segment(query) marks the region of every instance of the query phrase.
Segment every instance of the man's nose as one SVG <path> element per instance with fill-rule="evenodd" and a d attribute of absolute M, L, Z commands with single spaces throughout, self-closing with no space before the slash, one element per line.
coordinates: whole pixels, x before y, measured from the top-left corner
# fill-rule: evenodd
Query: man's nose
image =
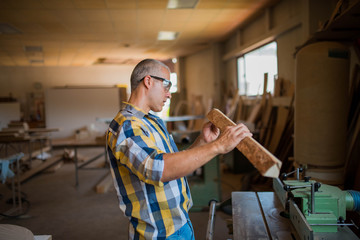
<path fill-rule="evenodd" d="M 167 98 L 171 99 L 171 93 L 169 92 L 167 92 L 166 95 Z"/>

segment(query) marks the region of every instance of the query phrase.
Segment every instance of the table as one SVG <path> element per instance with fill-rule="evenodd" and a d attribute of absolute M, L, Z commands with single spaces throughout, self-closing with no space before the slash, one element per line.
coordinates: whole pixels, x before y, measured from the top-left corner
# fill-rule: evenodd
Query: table
<path fill-rule="evenodd" d="M 40 142 L 40 151 L 42 154 L 42 149 L 44 148 L 47 137 L 45 136 L 29 136 L 27 137 L 1 137 L 0 140 L 0 151 L 4 150 L 3 154 L 4 152 L 5 157 L 10 156 L 8 155 L 20 152 L 25 152 L 23 148 L 25 144 L 26 145 L 27 145 L 28 154 L 25 158 L 25 160 L 29 161 L 29 165 L 31 166 L 31 161 L 33 156 L 35 152 L 31 146 L 31 144 L 36 142 Z"/>
<path fill-rule="evenodd" d="M 52 142 L 52 146 L 55 148 L 70 148 L 74 149 L 74 153 L 75 173 L 75 186 L 77 187 L 79 186 L 79 182 L 78 171 L 82 169 L 100 169 L 98 168 L 85 168 L 85 165 L 86 166 L 92 162 L 105 155 L 105 167 L 108 162 L 108 158 L 106 153 L 106 145 L 105 141 L 98 141 L 94 139 L 84 139 L 80 140 L 73 138 L 68 138 L 66 139 L 53 139 Z M 78 149 L 81 148 L 100 148 L 104 148 L 104 152 L 101 153 L 95 156 L 90 159 L 79 165 L 78 160 Z"/>
<path fill-rule="evenodd" d="M 41 128 L 19 129 L 15 128 L 13 131 L 11 128 L 7 130 L 2 129 L 0 136 L 0 151 L 4 150 L 5 157 L 11 154 L 21 152 L 25 152 L 23 148 L 26 144 L 28 148 L 28 155 L 24 157 L 29 163 L 30 168 L 32 161 L 31 163 L 33 157 L 44 152 L 48 151 L 45 145 L 46 141 L 50 139 L 49 138 L 48 134 L 60 130 L 56 128 L 47 129 L 49 128 Z M 36 142 L 40 142 L 40 150 L 34 150 L 31 145 Z M 9 152 L 9 147 L 13 152 Z"/>
<path fill-rule="evenodd" d="M 262 240 L 265 239 L 294 239 L 293 236 L 298 235 L 292 226 L 290 220 L 279 215 L 283 210 L 281 203 L 274 192 L 233 192 L 232 195 L 233 223 L 233 228 L 234 240 L 245 239 L 243 240 L 256 239 Z"/>

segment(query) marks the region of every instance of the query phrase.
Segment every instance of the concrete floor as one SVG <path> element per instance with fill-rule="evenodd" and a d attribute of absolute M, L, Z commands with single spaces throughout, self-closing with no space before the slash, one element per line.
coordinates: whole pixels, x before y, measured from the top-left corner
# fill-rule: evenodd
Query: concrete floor
<path fill-rule="evenodd" d="M 85 239 L 89 240 L 108 239 L 127 239 L 127 232 L 128 220 L 123 215 L 118 206 L 118 201 L 114 188 L 105 194 L 98 194 L 94 191 L 94 187 L 109 170 L 107 168 L 94 170 L 82 170 L 79 174 L 79 180 L 80 184 L 78 188 L 75 187 L 75 172 L 73 163 L 66 163 L 54 173 L 41 173 L 22 184 L 21 189 L 26 195 L 31 204 L 28 213 L 20 218 L 13 219 L 5 218 L 0 220 L 0 224 L 12 224 L 25 227 L 30 230 L 36 235 L 52 235 L 53 239 L 58 240 L 70 240 Z M 196 239 L 205 239 L 208 217 L 208 212 L 191 212 L 190 217 L 194 226 Z M 226 219 L 231 219 L 231 216 L 217 210 L 215 225 L 215 234 L 214 239 L 231 239 L 233 236 L 228 234 L 228 229 L 226 225 Z M 237 188 L 240 184 L 241 175 L 226 174 L 222 181 L 222 195 L 224 200 L 231 196 L 231 191 L 238 190 Z M 3 197 L 0 200 L 0 209 L 4 207 L 6 193 L 2 190 Z"/>

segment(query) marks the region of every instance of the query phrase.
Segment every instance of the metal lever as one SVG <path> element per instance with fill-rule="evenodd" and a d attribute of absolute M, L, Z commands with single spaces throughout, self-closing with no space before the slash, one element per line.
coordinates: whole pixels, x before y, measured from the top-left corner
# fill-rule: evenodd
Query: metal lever
<path fill-rule="evenodd" d="M 207 227 L 206 240 L 213 240 L 214 224 L 215 219 L 216 205 L 217 201 L 215 200 L 210 200 L 209 204 L 210 206 L 209 214 L 209 218 Z"/>
<path fill-rule="evenodd" d="M 300 166 L 298 169 L 297 167 L 294 171 L 287 173 L 283 173 L 282 176 L 284 180 L 288 178 L 287 177 L 291 175 L 292 174 L 296 173 L 296 179 L 299 180 L 300 174 L 298 173 L 303 172 L 303 170 Z"/>

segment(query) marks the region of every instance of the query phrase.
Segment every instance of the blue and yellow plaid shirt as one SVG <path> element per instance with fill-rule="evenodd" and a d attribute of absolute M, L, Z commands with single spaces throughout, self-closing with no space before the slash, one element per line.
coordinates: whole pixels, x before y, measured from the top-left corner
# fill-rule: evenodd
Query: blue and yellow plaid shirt
<path fill-rule="evenodd" d="M 168 132 L 163 121 L 158 117 L 149 113 L 148 115 L 140 109 L 126 102 L 125 107 L 119 112 L 110 124 L 107 134 L 107 145 L 109 158 L 115 187 L 118 195 L 120 208 L 130 220 L 129 229 L 129 239 L 164 239 L 178 230 L 187 222 L 188 216 L 188 211 L 192 205 L 192 201 L 189 187 L 185 177 L 175 180 L 167 182 L 161 182 L 161 179 L 164 167 L 163 154 L 168 153 L 177 152 L 178 150 L 172 137 Z"/>

